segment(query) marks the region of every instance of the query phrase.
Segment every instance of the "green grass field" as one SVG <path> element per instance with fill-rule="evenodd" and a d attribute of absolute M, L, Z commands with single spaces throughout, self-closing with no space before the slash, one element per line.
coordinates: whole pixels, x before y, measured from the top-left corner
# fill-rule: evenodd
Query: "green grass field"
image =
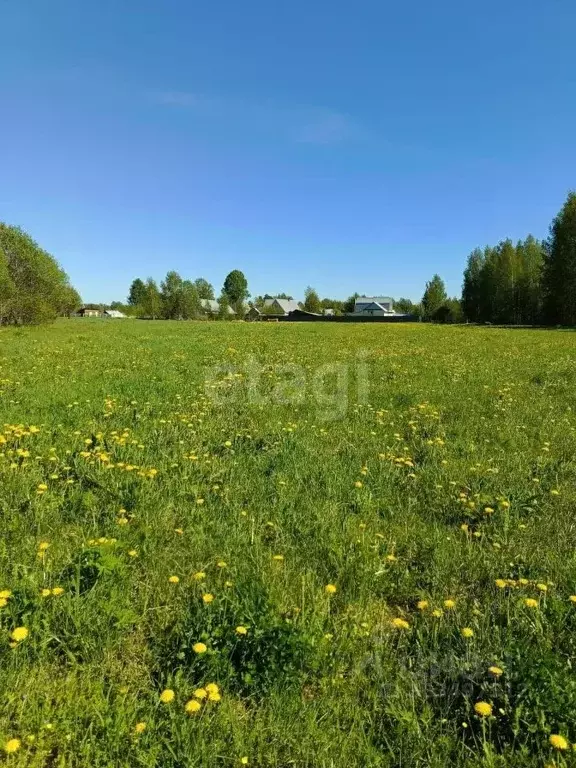
<path fill-rule="evenodd" d="M 72 320 L 44 328 L 0 331 L 0 502 L 2 521 L 0 545 L 0 743 L 7 766 L 260 766 L 331 768 L 354 766 L 575 766 L 576 716 L 576 492 L 575 336 L 572 332 L 396 325 L 265 324 Z"/>

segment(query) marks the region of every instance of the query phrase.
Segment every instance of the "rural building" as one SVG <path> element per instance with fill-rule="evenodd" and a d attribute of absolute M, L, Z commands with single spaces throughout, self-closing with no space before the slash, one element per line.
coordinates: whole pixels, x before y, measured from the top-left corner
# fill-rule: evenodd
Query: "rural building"
<path fill-rule="evenodd" d="M 110 309 L 111 310 L 104 310 L 101 317 L 107 318 L 120 319 L 128 317 L 125 314 L 118 310 L 114 310 Z"/>
<path fill-rule="evenodd" d="M 100 309 L 87 308 L 83 307 L 77 311 L 76 316 L 81 317 L 100 317 Z"/>
<path fill-rule="evenodd" d="M 393 303 L 393 299 L 389 297 L 364 297 L 356 298 L 354 308 L 354 315 L 375 316 L 380 316 L 394 314 Z"/>
<path fill-rule="evenodd" d="M 211 315 L 215 315 L 219 314 L 220 310 L 220 306 L 217 300 L 205 300 L 202 302 L 204 310 L 207 314 Z M 227 311 L 229 315 L 235 315 L 236 313 L 232 307 L 228 306 Z"/>
<path fill-rule="evenodd" d="M 300 308 L 300 304 L 298 301 L 292 300 L 273 298 L 266 298 L 263 306 L 264 312 L 271 314 L 286 315 Z"/>

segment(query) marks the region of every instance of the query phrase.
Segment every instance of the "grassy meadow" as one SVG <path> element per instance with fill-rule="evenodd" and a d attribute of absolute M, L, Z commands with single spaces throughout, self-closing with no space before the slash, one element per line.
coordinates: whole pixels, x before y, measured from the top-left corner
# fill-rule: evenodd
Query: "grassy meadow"
<path fill-rule="evenodd" d="M 576 336 L 573 332 L 408 325 L 108 321 L 76 319 L 48 327 L 0 330 L 0 763 L 16 767 L 191 767 L 231 766 L 337 768 L 353 766 L 576 766 L 576 497 Z"/>

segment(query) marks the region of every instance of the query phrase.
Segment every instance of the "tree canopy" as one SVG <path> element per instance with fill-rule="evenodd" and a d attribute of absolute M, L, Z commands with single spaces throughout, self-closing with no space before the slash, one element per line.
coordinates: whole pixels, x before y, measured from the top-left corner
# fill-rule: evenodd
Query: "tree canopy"
<path fill-rule="evenodd" d="M 250 295 L 247 280 L 244 274 L 239 270 L 233 270 L 226 276 L 222 290 L 222 295 L 226 297 L 231 307 L 240 315 L 243 303 Z"/>
<path fill-rule="evenodd" d="M 81 300 L 79 294 L 70 284 L 68 277 L 53 257 L 41 248 L 31 237 L 18 227 L 10 226 L 0 222 L 0 323 L 9 324 L 35 324 L 51 320 L 60 315 L 68 315 L 80 306 Z"/>

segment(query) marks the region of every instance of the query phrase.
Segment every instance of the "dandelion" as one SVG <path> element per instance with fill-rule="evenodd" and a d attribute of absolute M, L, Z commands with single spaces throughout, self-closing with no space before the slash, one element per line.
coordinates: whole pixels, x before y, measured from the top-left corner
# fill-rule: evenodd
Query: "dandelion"
<path fill-rule="evenodd" d="M 171 575 L 168 580 L 170 584 L 178 584 L 180 580 L 178 576 L 176 575 Z"/>
<path fill-rule="evenodd" d="M 389 554 L 386 556 L 386 560 L 389 562 L 393 562 L 397 561 L 397 557 L 393 554 Z"/>
<path fill-rule="evenodd" d="M 247 756 L 244 756 L 240 758 L 240 764 L 243 765 L 247 765 L 249 764 L 249 760 Z"/>
<path fill-rule="evenodd" d="M 142 722 L 139 722 L 135 725 L 134 730 L 135 734 L 139 735 L 143 733 L 146 729 L 147 725 L 145 722 L 141 721 Z"/>
<path fill-rule="evenodd" d="M 219 686 L 215 683 L 208 683 L 205 687 L 208 694 L 220 693 L 219 692 Z"/>
<path fill-rule="evenodd" d="M 15 628 L 12 632 L 10 636 L 12 640 L 16 643 L 21 642 L 27 638 L 29 634 L 29 630 L 24 626 L 20 626 Z"/>
<path fill-rule="evenodd" d="M 534 609 L 538 607 L 538 602 L 536 599 L 530 598 L 526 598 L 524 601 L 525 606 L 531 609 Z"/>
<path fill-rule="evenodd" d="M 440 618 L 443 614 L 442 610 L 437 608 L 432 611 L 432 616 L 435 618 Z"/>
<path fill-rule="evenodd" d="M 7 589 L 0 591 L 0 599 L 4 599 L 8 600 L 12 595 L 12 594 L 11 590 Z"/>
<path fill-rule="evenodd" d="M 198 642 L 193 645 L 193 651 L 197 654 L 202 654 L 206 652 L 207 650 L 207 646 L 202 642 Z"/>
<path fill-rule="evenodd" d="M 214 595 L 210 593 L 204 593 L 202 597 L 204 604 L 210 604 L 214 599 Z"/>
<path fill-rule="evenodd" d="M 572 595 L 569 597 L 569 601 L 573 603 L 576 603 L 576 595 Z"/>
<path fill-rule="evenodd" d="M 241 635 L 246 635 L 248 631 L 246 627 L 241 625 L 238 625 L 235 630 L 236 634 Z"/>
<path fill-rule="evenodd" d="M 454 609 L 456 605 L 456 601 L 453 599 L 448 599 L 444 600 L 443 604 L 446 609 L 450 610 Z"/>
<path fill-rule="evenodd" d="M 557 734 L 552 734 L 549 738 L 549 742 L 552 747 L 560 751 L 564 751 L 568 749 L 569 744 L 566 738 L 561 735 Z"/>
<path fill-rule="evenodd" d="M 219 692 L 215 691 L 214 692 L 210 692 L 208 695 L 208 700 L 214 702 L 219 702 L 221 699 L 221 695 Z"/>
<path fill-rule="evenodd" d="M 480 701 L 474 704 L 474 709 L 477 715 L 481 717 L 489 717 L 492 713 L 492 706 L 488 702 Z"/>
<path fill-rule="evenodd" d="M 275 554 L 272 559 L 279 562 L 284 561 L 284 555 L 280 554 Z"/>
<path fill-rule="evenodd" d="M 407 621 L 401 618 L 397 617 L 397 618 L 392 619 L 391 623 L 394 628 L 404 630 L 409 629 L 410 625 Z"/>
<path fill-rule="evenodd" d="M 46 588 L 42 588 L 40 593 L 42 598 L 43 596 L 44 598 L 50 596 L 52 593 L 51 589 Z"/>
<path fill-rule="evenodd" d="M 549 587 L 545 584 L 543 583 L 539 583 L 536 585 L 538 590 L 542 592 L 547 592 L 548 588 Z"/>
<path fill-rule="evenodd" d="M 133 549 L 128 551 L 128 555 L 133 558 L 137 557 L 138 553 L 137 550 Z"/>
<path fill-rule="evenodd" d="M 227 563 L 223 560 L 219 560 L 216 564 L 218 568 L 225 568 L 227 567 Z"/>
<path fill-rule="evenodd" d="M 165 704 L 169 704 L 173 701 L 175 697 L 175 692 L 171 689 L 165 689 L 160 695 L 160 701 Z"/>
<path fill-rule="evenodd" d="M 193 576 L 193 579 L 197 581 L 201 581 L 205 579 L 206 575 L 206 573 L 201 571 L 200 572 L 196 572 Z"/>
<path fill-rule="evenodd" d="M 495 582 L 496 587 L 500 589 L 505 589 L 507 585 L 507 581 L 504 579 L 496 579 Z"/>
<path fill-rule="evenodd" d="M 4 751 L 8 754 L 12 754 L 16 752 L 20 749 L 21 745 L 21 741 L 17 738 L 12 738 L 5 742 L 4 747 Z"/>
<path fill-rule="evenodd" d="M 418 610 L 422 611 L 426 610 L 429 606 L 429 602 L 427 600 L 423 599 L 417 602 L 416 606 Z"/>
<path fill-rule="evenodd" d="M 497 678 L 501 676 L 503 674 L 503 670 L 500 667 L 496 666 L 489 666 L 488 670 L 493 676 Z"/>
<path fill-rule="evenodd" d="M 199 701 L 195 699 L 190 699 L 185 705 L 185 712 L 190 715 L 196 714 L 201 709 L 201 705 Z"/>
<path fill-rule="evenodd" d="M 38 550 L 40 553 L 44 552 L 49 548 L 50 544 L 49 542 L 43 541 L 41 542 L 40 542 L 38 546 Z"/>
<path fill-rule="evenodd" d="M 461 629 L 461 634 L 463 638 L 468 639 L 472 638 L 474 636 L 474 632 L 472 628 L 468 627 L 465 627 Z"/>
<path fill-rule="evenodd" d="M 337 589 L 336 585 L 332 584 L 327 584 L 325 587 L 325 593 L 329 595 L 332 595 L 336 593 Z"/>
<path fill-rule="evenodd" d="M 65 590 L 61 587 L 54 587 L 52 590 L 52 595 L 55 596 L 59 596 L 63 594 Z"/>
<path fill-rule="evenodd" d="M 207 690 L 204 688 L 197 688 L 193 693 L 193 695 L 196 699 L 203 700 L 207 698 L 208 694 Z"/>
<path fill-rule="evenodd" d="M 355 488 L 359 489 L 363 487 L 363 483 L 362 482 L 358 480 L 357 482 L 356 480 L 354 484 Z"/>
<path fill-rule="evenodd" d="M 8 603 L 8 600 L 5 598 L 0 598 L 0 609 L 5 607 Z"/>

